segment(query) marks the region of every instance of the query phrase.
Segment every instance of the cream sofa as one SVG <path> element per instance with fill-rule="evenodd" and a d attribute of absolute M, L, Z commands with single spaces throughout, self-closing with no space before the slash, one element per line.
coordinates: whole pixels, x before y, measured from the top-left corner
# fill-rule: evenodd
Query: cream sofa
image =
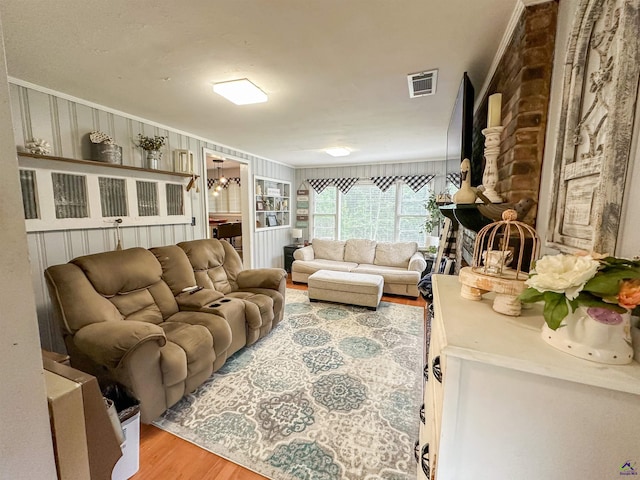
<path fill-rule="evenodd" d="M 314 239 L 311 245 L 298 249 L 294 253 L 294 261 L 292 265 L 292 281 L 296 283 L 308 283 L 308 277 L 317 271 L 324 270 L 381 275 L 384 279 L 383 293 L 415 297 L 419 296 L 417 285 L 426 266 L 426 262 L 422 254 L 418 250 L 418 245 L 414 242 L 399 242 L 395 243 L 379 242 L 363 239 L 352 239 L 344 241 Z"/>

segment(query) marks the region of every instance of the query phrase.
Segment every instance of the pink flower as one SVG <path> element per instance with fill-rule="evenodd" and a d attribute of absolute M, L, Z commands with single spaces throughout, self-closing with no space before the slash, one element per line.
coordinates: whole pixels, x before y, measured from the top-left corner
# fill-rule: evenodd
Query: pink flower
<path fill-rule="evenodd" d="M 624 280 L 621 284 L 618 294 L 618 304 L 622 307 L 628 309 L 632 309 L 640 304 L 640 279 L 633 279 L 629 280 Z"/>

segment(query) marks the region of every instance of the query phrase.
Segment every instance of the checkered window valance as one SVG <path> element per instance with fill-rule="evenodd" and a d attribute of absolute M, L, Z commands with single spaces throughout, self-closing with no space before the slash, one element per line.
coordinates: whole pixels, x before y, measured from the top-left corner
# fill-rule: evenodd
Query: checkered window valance
<path fill-rule="evenodd" d="M 322 193 L 323 190 L 328 186 L 332 185 L 336 187 L 340 191 L 344 194 L 347 194 L 350 189 L 356 184 L 359 178 L 323 178 L 321 179 L 307 179 L 307 181 L 318 194 Z"/>
<path fill-rule="evenodd" d="M 447 181 L 451 183 L 455 186 L 459 188 L 461 187 L 461 174 L 456 172 L 457 173 L 450 173 L 446 175 L 446 177 Z"/>
<path fill-rule="evenodd" d="M 241 186 L 240 177 L 231 177 L 226 179 L 228 181 L 221 185 L 225 190 L 232 183 L 236 183 L 239 187 Z M 208 178 L 207 181 L 207 185 L 208 189 L 211 189 L 215 187 L 217 179 L 213 178 Z"/>
<path fill-rule="evenodd" d="M 409 186 L 414 192 L 418 191 L 431 181 L 436 175 L 431 174 L 427 175 L 388 176 L 374 177 L 367 179 L 371 181 L 384 192 L 397 180 L 401 180 Z M 351 178 L 331 178 L 309 179 L 306 180 L 317 193 L 321 193 L 328 186 L 333 185 L 345 195 L 361 178 Z"/>

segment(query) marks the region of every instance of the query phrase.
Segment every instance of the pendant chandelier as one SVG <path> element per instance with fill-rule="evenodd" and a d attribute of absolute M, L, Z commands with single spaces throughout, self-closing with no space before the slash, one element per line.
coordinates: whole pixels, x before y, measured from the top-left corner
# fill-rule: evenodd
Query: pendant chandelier
<path fill-rule="evenodd" d="M 220 192 L 228 180 L 224 175 L 222 171 L 221 165 L 225 161 L 221 159 L 213 159 L 213 162 L 217 163 L 217 177 L 214 182 L 213 191 L 212 196 L 218 196 Z"/>

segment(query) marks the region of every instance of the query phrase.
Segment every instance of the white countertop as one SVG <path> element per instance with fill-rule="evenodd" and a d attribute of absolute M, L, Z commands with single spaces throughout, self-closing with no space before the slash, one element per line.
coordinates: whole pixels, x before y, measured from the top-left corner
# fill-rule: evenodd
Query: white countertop
<path fill-rule="evenodd" d="M 544 376 L 640 395 L 640 364 L 635 360 L 627 365 L 608 365 L 577 358 L 556 349 L 542 340 L 540 333 L 544 320 L 542 316 L 542 305 L 524 306 L 521 317 L 511 317 L 495 312 L 492 308 L 494 294 L 486 294 L 481 301 L 465 300 L 460 295 L 460 284 L 457 276 L 443 275 L 434 275 L 433 287 L 436 321 L 443 322 L 446 336 L 443 352 L 449 355 Z"/>

